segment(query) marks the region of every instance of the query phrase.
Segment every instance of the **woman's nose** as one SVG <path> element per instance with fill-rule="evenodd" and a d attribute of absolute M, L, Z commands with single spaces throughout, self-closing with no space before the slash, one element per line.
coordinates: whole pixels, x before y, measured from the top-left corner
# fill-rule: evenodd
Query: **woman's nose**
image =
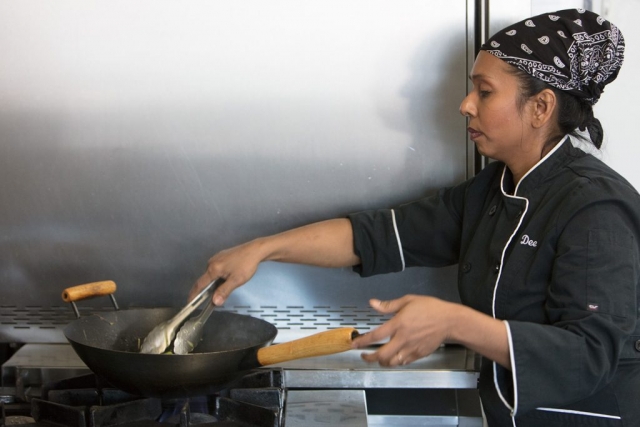
<path fill-rule="evenodd" d="M 461 102 L 459 110 L 461 115 L 469 117 L 474 115 L 475 113 L 475 108 L 470 98 L 472 94 L 468 94 Z"/>

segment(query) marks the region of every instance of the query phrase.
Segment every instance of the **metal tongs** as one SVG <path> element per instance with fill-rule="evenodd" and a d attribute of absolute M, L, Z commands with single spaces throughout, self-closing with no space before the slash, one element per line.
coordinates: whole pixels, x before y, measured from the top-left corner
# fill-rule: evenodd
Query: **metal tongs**
<path fill-rule="evenodd" d="M 176 354 L 187 354 L 193 351 L 201 339 L 204 325 L 216 307 L 211 298 L 210 298 L 209 302 L 204 310 L 198 315 L 186 321 L 177 333 L 173 345 L 173 352 Z"/>
<path fill-rule="evenodd" d="M 195 331 L 196 334 L 201 333 L 202 327 L 215 306 L 211 299 L 213 293 L 218 286 L 225 281 L 222 279 L 216 279 L 210 283 L 191 301 L 172 318 L 157 325 L 145 338 L 141 347 L 140 353 L 153 354 L 162 354 L 169 347 L 176 336 L 176 330 L 195 309 L 208 299 L 209 303 L 207 308 L 209 312 L 205 318 L 201 315 L 197 317 L 203 320 Z M 189 342 L 194 344 L 189 351 L 193 350 L 199 337 L 194 342 L 193 333 L 189 333 L 187 336 Z M 181 352 L 185 345 L 181 345 Z M 206 310 L 201 314 L 205 314 Z"/>

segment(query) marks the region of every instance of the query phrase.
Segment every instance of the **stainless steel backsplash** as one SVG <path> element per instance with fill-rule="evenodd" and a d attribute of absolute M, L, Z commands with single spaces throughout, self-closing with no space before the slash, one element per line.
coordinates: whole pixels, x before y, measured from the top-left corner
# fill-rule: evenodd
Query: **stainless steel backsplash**
<path fill-rule="evenodd" d="M 0 303 L 6 310 L 60 306 L 62 288 L 86 282 L 111 279 L 119 284 L 118 299 L 122 307 L 181 305 L 191 284 L 203 271 L 211 254 L 255 237 L 373 207 L 389 207 L 429 194 L 441 186 L 455 184 L 466 177 L 468 152 L 464 119 L 457 110 L 465 94 L 468 71 L 467 1 L 437 3 L 420 0 L 309 0 L 137 1 L 69 1 L 7 0 L 0 4 L 0 239 Z M 455 268 L 413 270 L 364 280 L 348 269 L 327 270 L 311 267 L 266 263 L 250 283 L 231 297 L 227 307 L 305 310 L 314 307 L 366 307 L 368 297 L 390 298 L 412 292 L 429 293 L 455 300 Z M 15 340 L 15 336 L 0 333 L 0 341 Z"/>

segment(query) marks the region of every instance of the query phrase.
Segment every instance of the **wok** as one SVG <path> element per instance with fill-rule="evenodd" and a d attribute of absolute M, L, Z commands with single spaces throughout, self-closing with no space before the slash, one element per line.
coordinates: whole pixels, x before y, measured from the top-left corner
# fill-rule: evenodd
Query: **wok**
<path fill-rule="evenodd" d="M 277 334 L 277 329 L 270 323 L 254 317 L 215 310 L 204 327 L 202 341 L 193 353 L 184 355 L 170 354 L 139 354 L 140 343 L 156 325 L 174 316 L 180 310 L 173 308 L 139 308 L 89 315 L 73 320 L 64 330 L 64 334 L 79 357 L 91 370 L 114 386 L 134 394 L 153 397 L 184 397 L 215 392 L 247 370 L 267 365 L 308 357 L 339 353 L 350 349 L 352 340 L 359 334 L 354 328 L 342 328 L 328 331 L 290 342 L 269 346 Z M 63 293 L 63 299 L 75 305 L 75 301 L 100 295 L 109 295 L 113 298 L 116 287 L 115 283 L 109 281 L 82 285 L 66 289 Z"/>

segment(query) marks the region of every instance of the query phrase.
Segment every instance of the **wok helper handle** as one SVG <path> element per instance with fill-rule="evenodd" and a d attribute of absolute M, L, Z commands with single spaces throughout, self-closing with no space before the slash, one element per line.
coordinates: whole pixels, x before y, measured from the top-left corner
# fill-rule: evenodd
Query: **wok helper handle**
<path fill-rule="evenodd" d="M 62 292 L 62 299 L 66 302 L 70 302 L 75 313 L 79 319 L 80 314 L 75 303 L 77 301 L 100 296 L 109 296 L 115 309 L 119 310 L 118 305 L 113 294 L 114 294 L 117 288 L 117 287 L 114 281 L 106 281 L 94 282 L 75 286 L 67 288 Z"/>
<path fill-rule="evenodd" d="M 103 281 L 84 284 L 67 288 L 62 292 L 62 299 L 66 302 L 72 302 L 94 297 L 110 295 L 114 293 L 117 288 L 115 282 L 108 280 L 110 281 Z"/>
<path fill-rule="evenodd" d="M 285 362 L 303 358 L 334 354 L 350 350 L 353 341 L 359 334 L 357 330 L 353 328 L 340 328 L 338 329 L 326 331 L 296 340 L 259 349 L 256 356 L 259 363 L 262 366 Z"/>

